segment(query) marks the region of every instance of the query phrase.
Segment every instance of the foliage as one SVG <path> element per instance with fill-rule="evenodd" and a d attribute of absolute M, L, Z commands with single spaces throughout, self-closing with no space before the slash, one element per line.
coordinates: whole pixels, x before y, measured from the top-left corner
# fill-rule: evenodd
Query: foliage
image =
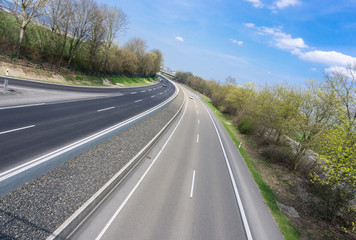
<path fill-rule="evenodd" d="M 254 125 L 253 118 L 250 116 L 244 116 L 240 122 L 239 121 L 238 127 L 241 133 L 246 134 L 252 134 L 254 130 Z"/>
<path fill-rule="evenodd" d="M 259 172 L 257 168 L 247 153 L 242 146 L 238 149 L 254 179 L 260 190 L 262 195 L 272 214 L 279 227 L 280 230 L 285 239 L 300 239 L 300 234 L 293 226 L 290 222 L 285 214 L 281 212 L 276 203 L 277 198 L 273 191 L 265 182 Z M 223 116 L 212 104 L 212 102 L 206 99 L 203 99 L 215 113 L 229 134 L 235 144 L 236 148 L 240 145 L 240 141 L 237 139 L 236 134 L 237 130 L 235 126 L 226 124 Z"/>
<path fill-rule="evenodd" d="M 23 0 L 6 1 L 8 8 L 12 14 L 0 10 L 0 49 L 12 57 L 16 54 L 20 58 L 24 57 L 36 61 L 46 61 L 59 66 L 65 65 L 66 67 L 86 72 L 105 74 L 130 74 L 151 76 L 159 72 L 163 59 L 162 53 L 158 50 L 147 51 L 146 41 L 140 38 L 135 38 L 129 41 L 123 48 L 119 48 L 115 42 L 121 33 L 127 31 L 128 17 L 120 8 L 99 4 L 94 0 L 39 0 L 35 1 Z"/>
<path fill-rule="evenodd" d="M 352 228 L 353 221 L 349 221 L 343 212 L 347 211 L 355 197 L 356 161 L 355 157 L 356 105 L 356 81 L 355 76 L 356 66 L 347 66 L 345 71 L 326 74 L 324 81 L 317 82 L 311 81 L 306 84 L 306 88 L 302 89 L 291 86 L 277 84 L 259 89 L 250 84 L 236 85 L 234 80 L 229 76 L 224 86 L 214 81 L 206 81 L 189 73 L 177 72 L 176 76 L 178 81 L 188 85 L 197 91 L 211 98 L 212 105 L 238 123 L 240 131 L 246 134 L 254 134 L 260 139 L 268 139 L 263 154 L 266 158 L 286 165 L 293 171 L 302 171 L 308 179 L 312 176 L 314 185 L 321 190 L 319 205 L 322 210 L 318 213 L 331 221 L 340 216 L 345 226 Z M 320 155 L 320 159 L 316 159 L 309 155 L 309 149 Z M 286 139 L 289 146 L 282 146 Z"/>

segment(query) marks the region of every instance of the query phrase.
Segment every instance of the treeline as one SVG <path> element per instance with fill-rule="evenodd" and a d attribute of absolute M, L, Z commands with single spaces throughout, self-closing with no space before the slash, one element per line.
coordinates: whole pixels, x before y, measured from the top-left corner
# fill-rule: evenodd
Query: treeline
<path fill-rule="evenodd" d="M 324 81 L 318 82 L 310 81 L 304 89 L 286 85 L 277 84 L 259 89 L 252 82 L 238 86 L 235 79 L 229 77 L 226 84 L 222 85 L 214 81 L 208 81 L 185 72 L 176 72 L 176 80 L 189 86 L 210 98 L 214 106 L 224 113 L 229 115 L 242 133 L 251 134 L 263 150 L 262 155 L 266 160 L 285 165 L 292 171 L 296 171 L 308 179 L 319 197 L 318 202 L 315 207 L 321 216 L 331 221 L 341 216 L 348 228 L 355 231 L 355 208 L 352 204 L 356 196 L 356 91 L 356 80 L 355 76 L 356 66 L 350 66 L 345 73 L 336 72 L 325 75 Z M 313 151 L 319 154 L 313 157 Z"/>
<path fill-rule="evenodd" d="M 128 16 L 119 8 L 106 5 L 100 5 L 94 0 L 19 0 L 7 1 L 1 1 L 0 22 L 0 46 L 2 52 L 15 57 L 25 57 L 31 60 L 39 60 L 62 66 L 70 67 L 78 70 L 116 74 L 119 73 L 141 75 L 153 75 L 159 71 L 163 59 L 162 54 L 159 50 L 147 51 L 147 42 L 140 38 L 133 38 L 121 48 L 115 42 L 119 35 L 128 29 Z"/>

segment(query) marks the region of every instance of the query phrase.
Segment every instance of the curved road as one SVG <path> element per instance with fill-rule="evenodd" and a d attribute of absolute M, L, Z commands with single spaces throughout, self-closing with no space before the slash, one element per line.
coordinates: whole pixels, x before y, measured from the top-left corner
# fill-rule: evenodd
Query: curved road
<path fill-rule="evenodd" d="M 76 87 L 17 80 L 10 78 L 11 86 L 31 88 L 37 90 L 59 91 L 77 93 L 92 93 L 99 94 L 102 96 L 88 99 L 79 99 L 67 101 L 31 104 L 27 105 L 0 107 L 0 173 L 4 172 L 25 162 L 43 155 L 77 140 L 82 139 L 101 130 L 123 121 L 129 118 L 145 111 L 167 100 L 174 93 L 175 88 L 171 83 L 167 82 L 167 87 L 163 87 L 163 81 L 153 85 L 141 87 L 127 88 L 108 88 Z M 15 102 L 16 95 L 12 96 Z"/>

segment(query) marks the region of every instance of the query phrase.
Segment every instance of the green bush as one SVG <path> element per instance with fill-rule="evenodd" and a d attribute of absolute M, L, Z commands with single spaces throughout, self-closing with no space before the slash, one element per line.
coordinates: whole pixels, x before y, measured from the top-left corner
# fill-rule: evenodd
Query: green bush
<path fill-rule="evenodd" d="M 252 117 L 248 116 L 244 116 L 240 121 L 238 124 L 238 129 L 239 129 L 241 133 L 246 134 L 252 134 L 254 131 L 255 125 L 253 120 Z"/>

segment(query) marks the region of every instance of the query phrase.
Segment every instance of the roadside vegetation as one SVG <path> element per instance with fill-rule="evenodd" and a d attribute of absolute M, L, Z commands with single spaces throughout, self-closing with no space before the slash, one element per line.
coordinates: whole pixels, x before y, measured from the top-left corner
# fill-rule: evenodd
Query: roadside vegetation
<path fill-rule="evenodd" d="M 190 73 L 180 72 L 176 74 L 177 81 L 187 85 L 209 98 L 208 102 L 220 112 L 215 111 L 237 145 L 242 140 L 245 150 L 241 147 L 240 151 L 270 209 L 286 239 L 355 239 L 355 227 L 356 211 L 355 207 L 356 181 L 356 90 L 355 67 L 347 66 L 348 72 L 336 72 L 325 74 L 325 79 L 319 82 L 313 81 L 308 82 L 305 88 L 283 85 L 266 86 L 262 88 L 258 88 L 252 83 L 237 85 L 235 79 L 228 77 L 224 85 L 197 77 Z M 294 208 L 298 211 L 300 218 L 287 217 L 279 211 L 276 201 Z"/>
<path fill-rule="evenodd" d="M 78 75 L 95 76 L 94 79 L 113 79 L 113 84 L 137 84 L 153 78 L 160 69 L 163 59 L 162 53 L 156 49 L 149 51 L 146 41 L 140 38 L 133 38 L 121 47 L 118 46 L 117 38 L 128 29 L 128 16 L 119 8 L 97 3 L 95 0 L 17 0 L 10 1 L 0 1 L 0 53 L 2 60 L 24 66 L 34 66 L 39 69 L 64 72 L 74 72 Z"/>

